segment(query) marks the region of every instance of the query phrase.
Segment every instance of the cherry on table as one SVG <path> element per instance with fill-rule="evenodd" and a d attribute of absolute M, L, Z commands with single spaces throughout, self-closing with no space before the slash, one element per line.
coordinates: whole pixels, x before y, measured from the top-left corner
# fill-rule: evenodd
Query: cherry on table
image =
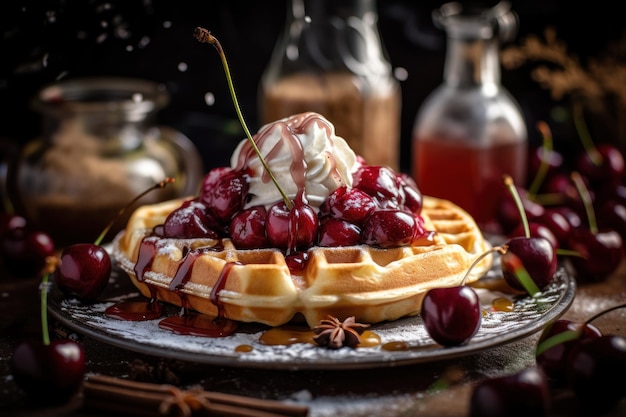
<path fill-rule="evenodd" d="M 551 400 L 548 380 L 544 372 L 539 367 L 533 366 L 524 369 L 514 374 L 485 379 L 476 385 L 470 397 L 469 417 L 525 417 L 529 416 L 538 417 L 547 416 L 551 405 Z"/>
<path fill-rule="evenodd" d="M 586 150 L 580 154 L 576 164 L 577 170 L 593 184 L 620 183 L 624 172 L 624 157 L 618 148 L 613 145 L 607 143 L 603 143 L 595 146 L 595 150 Z"/>
<path fill-rule="evenodd" d="M 60 404 L 64 403 L 75 394 L 81 385 L 85 372 L 85 355 L 82 347 L 75 341 L 68 339 L 58 339 L 45 344 L 41 341 L 25 341 L 20 343 L 14 351 L 10 361 L 11 372 L 17 385 L 34 400 L 47 404 Z"/>
<path fill-rule="evenodd" d="M 565 386 L 565 371 L 568 355 L 576 344 L 581 341 L 586 339 L 598 337 L 602 335 L 601 331 L 595 326 L 589 322 L 580 323 L 565 319 L 558 319 L 543 330 L 537 343 L 536 361 L 537 365 L 541 367 L 553 384 L 560 386 Z"/>
<path fill-rule="evenodd" d="M 5 268 L 15 276 L 20 277 L 33 277 L 37 275 L 45 265 L 47 257 L 54 255 L 55 249 L 55 245 L 51 237 L 45 232 L 31 228 L 27 221 L 22 217 L 17 215 L 13 215 L 6 219 L 3 225 L 4 232 L 0 236 L 0 250 Z"/>
<path fill-rule="evenodd" d="M 574 391 L 577 400 L 583 411 L 583 415 L 590 416 L 603 415 L 612 409 L 626 394 L 626 384 L 621 382 L 626 372 L 626 338 L 619 335 L 604 335 L 599 337 L 582 340 L 574 347 L 568 357 L 565 372 L 568 387 Z"/>
<path fill-rule="evenodd" d="M 582 282 L 599 282 L 603 280 L 618 268 L 624 255 L 623 241 L 620 235 L 617 231 L 610 229 L 605 229 L 594 231 L 588 228 L 580 228 L 573 231 L 567 245 L 569 249 L 579 254 L 579 256 L 570 256 L 569 260 L 575 271 L 577 278 Z"/>
<path fill-rule="evenodd" d="M 27 340 L 20 343 L 14 350 L 9 362 L 11 372 L 17 385 L 34 400 L 50 404 L 60 404 L 66 402 L 80 387 L 85 371 L 85 356 L 82 347 L 75 341 L 67 339 L 50 340 L 47 317 L 47 301 L 49 276 L 58 265 L 58 258 L 51 256 L 46 259 L 45 268 L 43 272 L 40 295 L 40 305 L 42 340 Z"/>

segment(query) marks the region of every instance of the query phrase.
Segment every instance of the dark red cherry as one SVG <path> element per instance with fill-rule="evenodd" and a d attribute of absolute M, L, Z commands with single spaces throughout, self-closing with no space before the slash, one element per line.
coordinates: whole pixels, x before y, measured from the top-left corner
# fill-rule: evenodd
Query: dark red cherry
<path fill-rule="evenodd" d="M 547 171 L 548 175 L 562 169 L 564 165 L 564 156 L 558 151 L 553 149 L 547 148 L 543 146 L 536 146 L 530 150 L 528 161 L 528 172 L 532 178 L 539 170 L 541 165 L 544 164 L 547 166 Z"/>
<path fill-rule="evenodd" d="M 332 218 L 327 218 L 320 221 L 319 240 L 318 245 L 328 247 L 349 246 L 356 245 L 359 243 L 361 235 L 361 229 L 356 225 L 343 220 Z"/>
<path fill-rule="evenodd" d="M 568 258 L 575 270 L 577 278 L 580 282 L 599 282 L 603 280 L 617 269 L 620 264 L 623 257 L 623 242 L 620 235 L 617 231 L 610 229 L 602 229 L 597 232 L 594 232 L 587 228 L 582 227 L 573 231 L 567 245 L 570 250 L 577 252 L 580 256 L 570 256 Z"/>
<path fill-rule="evenodd" d="M 529 228 L 530 236 L 535 237 L 542 237 L 548 240 L 556 250 L 561 245 L 555 235 L 549 227 L 537 221 L 533 221 L 528 224 Z M 516 237 L 525 236 L 525 230 L 522 224 L 519 224 L 509 235 L 509 237 Z"/>
<path fill-rule="evenodd" d="M 486 379 L 476 385 L 471 395 L 468 417 L 540 417 L 547 416 L 551 406 L 551 397 L 547 377 L 539 367 L 534 366 L 522 370 L 514 374 Z"/>
<path fill-rule="evenodd" d="M 373 197 L 382 208 L 398 208 L 404 204 L 404 195 L 400 186 L 398 177 L 394 171 L 387 167 L 366 165 L 359 168 L 353 176 L 353 187 L 361 190 Z"/>
<path fill-rule="evenodd" d="M 221 222 L 229 222 L 232 216 L 243 208 L 248 192 L 248 182 L 243 172 L 234 170 L 229 168 L 217 168 L 214 170 L 210 171 L 205 178 L 200 195 L 200 199 L 206 206 L 208 210 L 214 218 Z"/>
<path fill-rule="evenodd" d="M 192 199 L 186 201 L 179 207 L 170 213 L 165 220 L 163 227 L 163 233 L 165 237 L 185 239 L 188 238 L 207 238 L 216 239 L 221 235 L 217 232 L 222 229 L 218 222 L 208 212 L 204 203 L 196 199 Z"/>
<path fill-rule="evenodd" d="M 54 273 L 56 286 L 67 295 L 75 296 L 81 300 L 90 301 L 94 301 L 102 292 L 108 283 L 110 277 L 112 266 L 111 260 L 109 254 L 103 247 L 90 243 L 84 243 L 67 246 L 63 251 L 60 258 L 60 264 Z"/>
<path fill-rule="evenodd" d="M 402 190 L 404 194 L 404 206 L 410 211 L 415 214 L 420 214 L 422 209 L 423 203 L 423 195 L 419 190 L 417 185 L 414 179 L 408 175 L 404 173 L 400 173 L 398 176 L 398 181 Z"/>
<path fill-rule="evenodd" d="M 558 243 L 554 248 L 558 248 L 566 243 L 573 227 L 569 220 L 565 216 L 562 212 L 555 208 L 546 208 L 543 214 L 533 220 L 533 223 L 543 224 L 551 233 Z"/>
<path fill-rule="evenodd" d="M 511 238 L 506 242 L 507 250 L 501 257 L 501 267 L 505 281 L 513 288 L 525 291 L 525 287 L 519 282 L 517 273 L 520 263 L 528 273 L 530 277 L 540 291 L 548 286 L 553 280 L 557 267 L 557 257 L 555 248 L 548 240 L 542 237 L 530 237 L 520 236 Z"/>
<path fill-rule="evenodd" d="M 432 339 L 441 345 L 448 346 L 465 345 L 476 334 L 480 327 L 482 319 L 481 305 L 477 293 L 470 287 L 464 285 L 451 287 L 433 288 L 426 293 L 422 302 L 421 313 L 425 328 Z"/>
<path fill-rule="evenodd" d="M 574 347 L 568 356 L 565 372 L 568 386 L 572 389 L 581 408 L 581 415 L 588 416 L 597 416 L 604 415 L 616 406 L 619 401 L 626 396 L 626 384 L 622 383 L 623 378 L 626 373 L 626 338 L 619 335 L 604 335 L 599 337 L 582 340 Z"/>
<path fill-rule="evenodd" d="M 522 222 L 520 211 L 513 197 L 509 194 L 504 194 L 499 206 L 498 207 L 497 218 L 504 234 L 508 235 L 516 227 Z M 522 205 L 529 222 L 542 215 L 545 209 L 542 205 L 529 199 L 527 190 L 517 187 L 516 188 L 522 202 Z"/>
<path fill-rule="evenodd" d="M 626 241 L 626 204 L 615 200 L 606 200 L 603 202 L 599 202 L 599 206 L 595 210 L 597 217 L 598 227 L 605 229 L 613 229 L 620 234 L 622 241 Z"/>
<path fill-rule="evenodd" d="M 324 217 L 329 216 L 338 219 L 344 220 L 351 223 L 360 224 L 377 208 L 376 203 L 370 195 L 359 189 L 342 186 L 333 191 L 322 204 L 320 208 L 320 217 Z"/>
<path fill-rule="evenodd" d="M 560 386 L 565 386 L 565 369 L 568 356 L 574 346 L 582 340 L 590 338 L 600 337 L 602 334 L 598 328 L 589 323 L 579 323 L 564 319 L 560 319 L 549 325 L 543 330 L 537 344 L 537 352 L 536 359 L 537 365 L 541 367 L 551 381 Z M 551 343 L 550 338 L 563 337 L 567 334 L 564 332 L 569 332 L 566 340 L 555 344 Z M 546 347 L 546 343 L 550 343 L 551 347 Z"/>
<path fill-rule="evenodd" d="M 412 214 L 405 211 L 393 209 L 380 209 L 375 211 L 367 218 L 362 227 L 362 233 L 361 242 L 372 246 L 387 247 L 393 247 L 410 245 L 417 236 L 424 233 L 415 217 Z"/>
<path fill-rule="evenodd" d="M 67 402 L 69 398 L 76 394 L 82 383 L 85 372 L 85 356 L 82 347 L 77 343 L 69 339 L 53 340 L 48 344 L 38 341 L 26 341 L 19 344 L 14 351 L 10 361 L 10 369 L 16 384 L 36 402 L 48 404 L 62 404 Z"/>
<path fill-rule="evenodd" d="M 317 215 L 312 207 L 296 200 L 293 207 L 289 209 L 283 200 L 272 205 L 268 210 L 266 218 L 266 231 L 268 239 L 271 245 L 280 249 L 290 251 L 295 251 L 309 248 L 317 241 L 318 227 L 318 220 Z"/>
<path fill-rule="evenodd" d="M 267 212 L 264 206 L 255 206 L 237 213 L 232 219 L 230 225 L 230 237 L 236 247 L 244 249 L 251 249 L 269 247 L 269 242 L 266 235 L 265 223 Z"/>
<path fill-rule="evenodd" d="M 21 227 L 18 225 L 25 224 L 22 217 L 16 216 L 6 224 L 7 229 L 0 237 L 0 250 L 5 268 L 17 277 L 33 277 L 40 273 L 43 268 L 46 264 L 46 258 L 55 254 L 55 246 L 51 237 L 45 232 L 31 229 L 28 225 Z"/>
<path fill-rule="evenodd" d="M 624 157 L 618 148 L 608 143 L 603 143 L 596 146 L 599 157 L 599 163 L 594 162 L 592 158 L 592 154 L 588 152 L 581 153 L 577 162 L 577 171 L 586 178 L 593 184 L 620 183 L 624 172 Z"/>

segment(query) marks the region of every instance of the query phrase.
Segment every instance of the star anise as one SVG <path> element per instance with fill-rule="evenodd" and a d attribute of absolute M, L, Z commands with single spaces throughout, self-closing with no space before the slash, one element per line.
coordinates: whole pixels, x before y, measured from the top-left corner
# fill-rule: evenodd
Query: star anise
<path fill-rule="evenodd" d="M 338 349 L 344 346 L 355 347 L 361 342 L 360 335 L 371 325 L 367 324 L 356 323 L 354 316 L 348 317 L 342 322 L 337 318 L 329 315 L 326 319 L 321 320 L 319 324 L 312 329 L 315 333 L 314 340 L 318 345 L 334 349 Z"/>

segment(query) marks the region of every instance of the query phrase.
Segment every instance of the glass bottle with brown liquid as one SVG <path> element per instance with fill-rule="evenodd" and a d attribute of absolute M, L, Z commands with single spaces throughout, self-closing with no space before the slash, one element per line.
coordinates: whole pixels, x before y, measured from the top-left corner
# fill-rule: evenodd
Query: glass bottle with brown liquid
<path fill-rule="evenodd" d="M 525 184 L 527 157 L 527 129 L 518 103 L 500 83 L 500 43 L 510 39 L 517 33 L 517 18 L 507 2 L 501 2 L 489 9 L 468 10 L 456 2 L 445 4 L 433 12 L 434 23 L 446 31 L 447 43 L 443 83 L 428 96 L 418 111 L 413 132 L 412 173 L 422 193 L 451 200 L 468 211 L 484 230 L 495 228 L 497 207 L 507 189 L 503 184 L 503 175 L 508 173 L 519 186 Z"/>
<path fill-rule="evenodd" d="M 259 118 L 263 124 L 306 111 L 318 112 L 330 120 L 335 126 L 337 134 L 345 139 L 355 152 L 361 156 L 371 165 L 385 165 L 397 170 L 399 164 L 401 99 L 399 84 L 394 78 L 377 27 L 378 17 L 375 0 L 289 0 L 284 33 L 277 43 L 269 63 L 262 77 L 259 92 Z"/>

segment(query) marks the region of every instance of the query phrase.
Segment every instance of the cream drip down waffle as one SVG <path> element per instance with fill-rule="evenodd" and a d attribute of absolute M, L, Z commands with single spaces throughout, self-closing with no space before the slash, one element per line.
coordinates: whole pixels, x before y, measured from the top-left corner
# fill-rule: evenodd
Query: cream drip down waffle
<path fill-rule="evenodd" d="M 358 322 L 375 323 L 419 314 L 424 293 L 430 288 L 458 285 L 474 261 L 490 247 L 471 216 L 452 202 L 421 195 L 410 178 L 384 167 L 372 167 L 355 155 L 342 138 L 335 135 L 333 125 L 318 113 L 303 113 L 263 126 L 253 138 L 264 160 L 259 158 L 248 140 L 242 141 L 232 156 L 230 167 L 217 168 L 208 173 L 197 196 L 141 207 L 134 212 L 125 229 L 114 240 L 114 257 L 143 295 L 206 314 L 244 322 L 256 322 L 274 326 L 304 320 L 311 328 L 329 315 L 341 319 L 353 316 Z M 478 280 L 491 267 L 492 257 L 487 255 L 472 267 L 466 282 Z M 273 174 L 280 189 L 273 183 L 264 163 Z"/>

